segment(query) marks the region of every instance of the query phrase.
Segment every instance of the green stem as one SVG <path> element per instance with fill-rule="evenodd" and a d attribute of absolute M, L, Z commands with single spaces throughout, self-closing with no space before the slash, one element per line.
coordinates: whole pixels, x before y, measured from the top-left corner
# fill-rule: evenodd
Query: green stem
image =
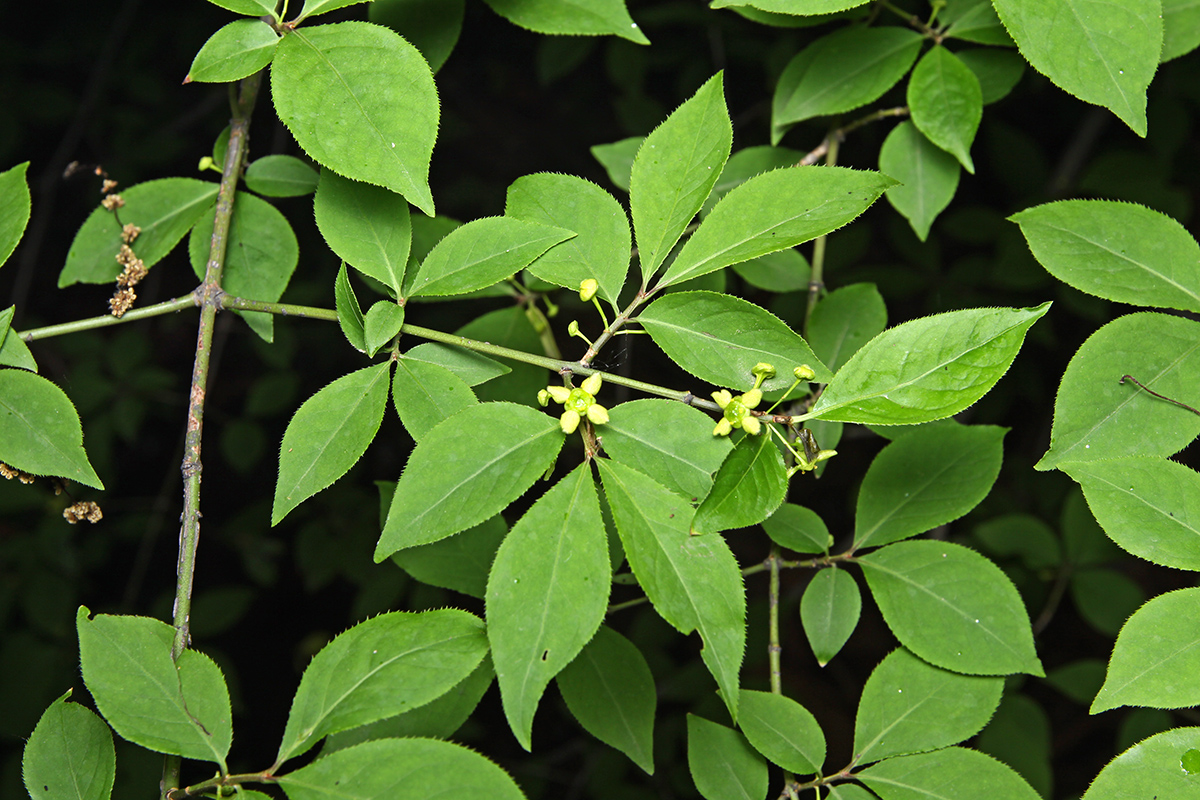
<path fill-rule="evenodd" d="M 217 197 L 212 238 L 204 282 L 197 290 L 197 300 L 201 308 L 187 417 L 183 463 L 184 497 L 177 567 L 177 582 L 173 614 L 174 636 L 171 653 L 176 660 L 190 642 L 189 624 L 196 555 L 199 536 L 202 427 L 213 332 L 221 295 L 220 287 L 237 184 L 245 158 L 250 117 L 257 99 L 263 73 L 259 72 L 241 81 L 238 96 L 234 98 L 234 87 L 230 87 L 233 115 L 230 126 L 230 136 Z M 162 787 L 165 794 L 179 786 L 180 760 L 178 756 L 166 756 Z"/>
<path fill-rule="evenodd" d="M 249 783 L 274 783 L 273 776 L 266 770 L 256 773 L 233 774 L 213 778 L 181 789 L 177 788 L 166 794 L 165 800 L 182 800 L 189 797 L 194 797 L 208 791 L 222 787 L 229 787 Z"/>
<path fill-rule="evenodd" d="M 337 322 L 337 312 L 332 309 L 269 302 L 253 300 L 222 294 L 220 298 L 220 305 L 222 309 L 255 311 L 279 315 Z"/>
<path fill-rule="evenodd" d="M 775 694 L 782 694 L 781 675 L 781 649 L 779 637 L 779 597 L 780 585 L 779 546 L 772 542 L 767 562 L 770 570 L 768 595 L 769 623 L 769 641 L 768 650 L 771 692 Z M 784 776 L 790 780 L 790 776 Z"/>
<path fill-rule="evenodd" d="M 809 320 L 824 289 L 823 269 L 826 251 L 827 235 L 821 235 L 815 240 L 811 265 L 810 279 L 808 289 L 807 301 L 802 329 L 803 336 L 807 337 Z M 835 166 L 843 133 L 839 132 L 839 135 L 829 137 L 829 143 L 826 158 L 826 166 Z"/>
<path fill-rule="evenodd" d="M 193 293 L 154 305 L 128 311 L 120 319 L 109 314 L 65 323 L 32 329 L 18 334 L 26 343 L 42 339 L 119 324 L 180 311 L 186 308 L 197 306 L 198 297 Z"/>

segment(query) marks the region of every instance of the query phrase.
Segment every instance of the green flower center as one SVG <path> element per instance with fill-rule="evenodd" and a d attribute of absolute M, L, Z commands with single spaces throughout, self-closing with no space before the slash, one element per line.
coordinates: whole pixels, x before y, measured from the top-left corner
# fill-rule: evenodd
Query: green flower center
<path fill-rule="evenodd" d="M 723 415 L 731 424 L 738 423 L 748 415 L 749 411 L 742 401 L 740 397 L 734 397 L 728 404 L 724 410 Z"/>
<path fill-rule="evenodd" d="M 584 415 L 589 407 L 594 404 L 595 400 L 593 396 L 580 388 L 573 388 L 565 404 L 566 409 L 572 410 L 581 415 Z"/>

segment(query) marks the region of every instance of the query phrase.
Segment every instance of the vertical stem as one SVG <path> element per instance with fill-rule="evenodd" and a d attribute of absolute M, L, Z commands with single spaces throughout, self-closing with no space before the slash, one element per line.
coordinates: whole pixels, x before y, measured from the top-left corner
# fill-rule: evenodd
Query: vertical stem
<path fill-rule="evenodd" d="M 826 249 L 827 235 L 822 235 L 815 240 L 814 245 L 808 293 L 802 333 L 807 336 L 808 321 L 824 289 L 823 269 Z M 826 158 L 826 166 L 836 166 L 842 132 L 834 132 L 838 135 L 830 135 Z"/>
<path fill-rule="evenodd" d="M 262 76 L 261 72 L 242 80 L 236 98 L 234 86 L 230 87 L 232 113 L 229 141 L 217 198 L 213 233 L 204 282 L 196 291 L 201 308 L 195 358 L 188 408 L 182 469 L 184 484 L 184 506 L 181 523 L 177 569 L 177 582 L 173 616 L 175 632 L 171 653 L 175 660 L 190 643 L 189 622 L 196 553 L 199 539 L 199 494 L 201 478 L 201 433 L 213 331 L 221 293 L 220 283 L 223 271 L 236 187 L 247 148 L 248 131 Z M 161 789 L 164 795 L 179 786 L 180 758 L 167 755 Z"/>
<path fill-rule="evenodd" d="M 769 640 L 768 651 L 771 693 L 782 695 L 781 663 L 781 648 L 779 636 L 780 563 L 779 546 L 772 542 L 768 559 L 769 571 L 768 607 L 769 611 Z M 791 788 L 795 777 L 786 770 L 783 775 L 784 781 L 784 795 L 794 797 L 796 792 Z"/>

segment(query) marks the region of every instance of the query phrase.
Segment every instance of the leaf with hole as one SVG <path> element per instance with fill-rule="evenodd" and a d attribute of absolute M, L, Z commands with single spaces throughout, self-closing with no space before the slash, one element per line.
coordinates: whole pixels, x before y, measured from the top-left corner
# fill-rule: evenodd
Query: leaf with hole
<path fill-rule="evenodd" d="M 1142 800 L 1148 793 L 1162 800 L 1197 800 L 1200 796 L 1200 789 L 1197 784 L 1188 756 L 1200 748 L 1200 727 L 1179 727 L 1148 738 L 1127 749 L 1107 764 L 1096 777 L 1081 800 Z"/>
<path fill-rule="evenodd" d="M 72 691 L 68 690 L 45 710 L 25 745 L 22 761 L 22 772 L 26 788 L 34 800 L 110 800 L 115 775 L 115 753 L 110 728 L 97 715 L 82 705 L 66 702 Z"/>

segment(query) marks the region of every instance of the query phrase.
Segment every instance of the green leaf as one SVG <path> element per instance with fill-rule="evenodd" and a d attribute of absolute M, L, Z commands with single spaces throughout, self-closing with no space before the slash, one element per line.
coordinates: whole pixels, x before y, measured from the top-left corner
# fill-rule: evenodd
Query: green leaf
<path fill-rule="evenodd" d="M 148 269 L 166 256 L 211 207 L 217 192 L 217 184 L 190 178 L 167 178 L 134 185 L 120 193 L 126 204 L 119 212 L 123 223 L 136 225 L 142 230 L 132 247 Z M 112 212 L 98 206 L 88 217 L 74 239 L 58 282 L 59 289 L 78 282 L 93 283 L 111 283 L 123 270 L 115 259 L 122 244 L 121 229 Z"/>
<path fill-rule="evenodd" d="M 358 4 L 367 0 L 305 0 L 302 10 L 296 19 L 299 21 L 311 16 L 324 13 L 348 6 Z"/>
<path fill-rule="evenodd" d="M 605 614 L 611 583 L 610 567 L 604 526 L 590 466 L 586 462 L 562 479 L 530 508 L 511 530 L 498 550 L 489 575 L 486 598 L 488 633 L 506 717 L 521 746 L 530 751 L 533 716 L 549 681 L 573 660 L 595 634 Z"/>
<path fill-rule="evenodd" d="M 465 5 L 464 0 L 374 0 L 368 8 L 368 17 L 371 22 L 390 27 L 418 48 L 434 72 L 440 69 L 449 56 L 459 38 L 462 28 Z"/>
<path fill-rule="evenodd" d="M 1049 302 L 1027 309 L 982 308 L 956 311 L 920 318 L 889 329 L 858 350 L 837 373 L 810 412 L 814 418 L 887 425 L 921 423 L 951 416 L 973 404 L 999 380 L 1013 361 L 1029 327 L 1049 310 Z"/>
<path fill-rule="evenodd" d="M 335 752 L 306 766 L 275 779 L 291 800 L 330 800 L 334 798 L 353 798 L 357 800 L 427 800 L 434 797 L 485 797 L 491 800 L 525 800 L 525 796 L 507 773 L 488 759 L 460 745 L 433 739 L 401 739 L 390 738 L 367 742 Z"/>
<path fill-rule="evenodd" d="M 983 544 L 986 551 L 997 556 L 1019 558 L 1023 564 L 1032 570 L 1043 570 L 1055 567 L 1063 562 L 1059 539 L 1052 528 L 1039 518 L 1029 514 L 1011 513 L 990 519 L 976 527 L 973 532 L 974 537 Z"/>
<path fill-rule="evenodd" d="M 424 583 L 453 590 L 481 599 L 485 596 L 487 579 L 496 552 L 509 530 L 502 517 L 497 515 L 465 531 L 435 542 L 401 550 L 392 555 L 392 560 L 414 578 Z"/>
<path fill-rule="evenodd" d="M 18 333 L 11 330 L 11 321 L 15 313 L 15 306 L 11 306 L 0 312 L 0 365 L 16 367 L 34 372 L 38 371 L 37 364 L 27 345 Z"/>
<path fill-rule="evenodd" d="M 589 152 L 605 169 L 611 182 L 618 188 L 628 192 L 630 188 L 632 164 L 645 138 L 641 135 L 620 140 L 616 142 L 591 147 Z"/>
<path fill-rule="evenodd" d="M 366 352 L 364 318 L 356 296 L 348 278 L 345 262 L 342 262 L 335 283 L 335 305 L 338 317 L 339 326 L 347 339 L 353 347 L 361 352 Z"/>
<path fill-rule="evenodd" d="M 296 197 L 311 194 L 317 189 L 319 177 L 317 172 L 306 162 L 293 156 L 283 155 L 269 155 L 252 161 L 246 169 L 245 180 L 247 188 L 256 193 L 272 197 Z"/>
<path fill-rule="evenodd" d="M 89 709 L 76 703 L 67 703 L 69 690 L 50 705 L 42 715 L 24 747 L 22 771 L 26 788 L 32 800 L 108 800 L 111 794 L 115 773 L 115 752 L 109 727 Z"/>
<path fill-rule="evenodd" d="M 1061 468 L 1081 485 L 1093 514 L 1112 540 L 1132 554 L 1161 565 L 1191 570 L 1200 570 L 1200 474 L 1181 464 L 1161 458 L 1129 457 L 1109 460 L 1063 464 Z"/>
<path fill-rule="evenodd" d="M 911 122 L 905 121 L 896 126 L 888 136 L 880 150 L 880 170 L 898 180 L 901 184 L 887 190 L 886 195 L 891 205 L 909 221 L 918 239 L 925 242 L 934 220 L 950 203 L 956 192 L 960 175 L 959 165 L 953 156 L 933 144 Z"/>
<path fill-rule="evenodd" d="M 588 278 L 598 280 L 600 296 L 615 305 L 625 280 L 629 265 L 631 242 L 628 218 L 620 204 L 604 190 L 589 181 L 573 176 L 547 173 L 523 176 L 508 187 L 504 214 L 508 217 L 578 232 L 576 236 L 547 251 L 528 266 L 529 272 L 543 280 L 577 291 L 582 281 Z"/>
<path fill-rule="evenodd" d="M 99 711 L 120 736 L 147 749 L 198 760 L 216 762 L 223 769 L 232 738 L 229 694 L 220 670 L 211 659 L 193 650 L 184 650 L 174 662 L 171 657 L 174 629 L 165 623 L 145 617 L 101 615 L 89 620 L 90 611 L 81 605 L 76 618 L 82 676 Z"/>
<path fill-rule="evenodd" d="M 393 399 L 398 415 L 411 436 L 417 441 L 440 422 L 467 407 L 479 403 L 467 383 L 445 367 L 403 357 L 398 361 L 393 383 Z"/>
<path fill-rule="evenodd" d="M 788 63 L 777 83 L 772 104 L 772 144 L 777 143 L 790 125 L 806 119 L 850 111 L 877 100 L 906 74 L 919 54 L 922 38 L 917 32 L 894 26 L 868 27 L 858 25 L 843 28 L 808 45 Z"/>
<path fill-rule="evenodd" d="M 707 800 L 725 800 L 733 798 L 759 800 L 766 797 L 768 786 L 768 770 L 765 762 L 738 731 L 689 713 L 687 717 L 688 747 L 688 765 L 697 790 Z"/>
<path fill-rule="evenodd" d="M 1039 795 L 1012 769 L 988 756 L 973 750 L 953 747 L 936 751 L 888 759 L 855 775 L 884 800 L 925 800 L 929 798 L 987 797 L 991 800 L 1040 800 Z"/>
<path fill-rule="evenodd" d="M 854 764 L 865 764 L 891 757 L 939 749 L 966 740 L 980 731 L 990 720 L 1001 698 L 1004 681 L 1000 678 L 961 675 L 930 665 L 900 647 L 887 656 L 874 670 L 864 686 L 855 721 L 854 748 Z"/>
<path fill-rule="evenodd" d="M 659 615 L 684 635 L 698 629 L 704 644 L 700 655 L 717 682 L 732 717 L 736 721 L 739 673 L 745 642 L 745 593 L 738 564 L 724 539 L 719 536 L 691 536 L 689 530 L 691 507 L 684 499 L 634 469 L 608 459 L 597 459 L 605 490 L 630 567 Z"/>
<path fill-rule="evenodd" d="M 781 505 L 787 492 L 788 480 L 780 451 L 768 433 L 755 436 L 747 435 L 742 438 L 726 458 L 715 476 L 712 488 L 698 508 L 691 522 L 691 533 L 695 535 L 713 533 L 755 525 L 767 518 Z"/>
<path fill-rule="evenodd" d="M 1163 37 L 1162 6 L 1154 0 L 1044 0 L 1035 4 L 1017 0 L 993 0 L 993 4 L 1006 29 L 1030 64 L 1062 89 L 1084 101 L 1108 108 L 1141 137 L 1146 135 L 1146 92 L 1159 62 Z"/>
<path fill-rule="evenodd" d="M 31 208 L 30 194 L 26 179 L 29 162 L 24 162 L 0 174 L 0 267 L 4 264 L 19 242 L 29 220 Z"/>
<path fill-rule="evenodd" d="M 411 245 L 412 235 L 408 203 L 403 197 L 387 189 L 346 179 L 327 169 L 323 169 L 314 199 L 314 214 L 319 229 L 326 242 L 334 252 L 361 272 L 379 281 L 400 295 Z"/>
<path fill-rule="evenodd" d="M 343 475 L 359 460 L 379 429 L 387 399 L 390 363 L 386 362 L 355 371 L 336 380 L 320 390 L 301 405 L 289 422 L 280 447 L 280 468 L 272 512 L 272 525 L 278 524 L 292 509 L 311 496 L 326 488 Z"/>
<path fill-rule="evenodd" d="M 276 4 L 275 0 L 208 0 L 213 4 L 222 8 L 241 14 L 252 16 L 258 16 L 269 15 L 278 20 L 279 18 L 275 11 Z"/>
<path fill-rule="evenodd" d="M 1091 627 L 1110 638 L 1116 637 L 1128 619 L 1147 599 L 1146 594 L 1137 582 L 1121 572 L 1108 568 L 1090 568 L 1076 571 L 1070 577 L 1070 595 L 1078 613 Z"/>
<path fill-rule="evenodd" d="M 998 477 L 1003 457 L 1003 439 L 1007 429 L 996 426 L 945 425 L 918 430 L 889 444 L 876 456 L 863 479 L 856 506 L 854 549 L 881 545 L 920 534 L 965 515 L 986 497 Z"/>
<path fill-rule="evenodd" d="M 1052 743 L 1050 722 L 1047 714 L 1038 703 L 1026 695 L 1009 693 L 1005 696 L 992 719 L 976 740 L 976 748 L 1013 768 L 1044 798 L 1052 796 L 1053 778 L 1050 759 Z"/>
<path fill-rule="evenodd" d="M 775 366 L 777 374 L 763 383 L 762 390 L 766 392 L 788 388 L 794 381 L 791 369 L 802 364 L 809 364 L 816 373 L 815 382 L 828 382 L 831 375 L 802 338 L 776 317 L 758 306 L 736 297 L 705 291 L 668 293 L 650 304 L 636 318 L 668 356 L 686 371 L 712 384 L 742 391 L 752 388 L 755 379 L 750 370 L 758 363 L 765 362 Z"/>
<path fill-rule="evenodd" d="M 464 381 L 470 386 L 475 386 L 511 372 L 510 368 L 486 356 L 461 347 L 430 342 L 421 344 L 409 349 L 403 356 L 408 359 L 445 367 Z"/>
<path fill-rule="evenodd" d="M 811 278 L 811 269 L 806 259 L 796 249 L 786 249 L 732 265 L 733 271 L 751 286 L 780 294 L 790 292 L 806 290 Z"/>
<path fill-rule="evenodd" d="M 824 735 L 814 716 L 797 702 L 783 695 L 742 689 L 739 695 L 739 726 L 753 747 L 772 762 L 791 772 L 799 774 L 811 774 L 819 771 L 824 762 L 826 749 Z"/>
<path fill-rule="evenodd" d="M 1010 219 L 1019 225 L 1035 257 L 1056 278 L 1084 292 L 1111 300 L 1138 305 L 1200 311 L 1200 246 L 1184 227 L 1166 215 L 1138 205 L 1100 200 L 1069 200 L 1040 205 L 1013 215 Z"/>
<path fill-rule="evenodd" d="M 707 495 L 713 485 L 713 476 L 732 449 L 728 438 L 712 436 L 712 419 L 697 409 L 672 401 L 657 399 L 642 399 L 621 404 L 610 410 L 610 422 L 603 427 L 603 444 L 605 452 L 615 460 L 640 471 L 673 491 L 694 502 Z"/>
<path fill-rule="evenodd" d="M 649 44 L 649 41 L 629 15 L 624 0 L 484 0 L 493 11 L 519 26 L 538 33 L 557 35 L 615 35 L 638 44 Z"/>
<path fill-rule="evenodd" d="M 945 35 L 949 38 L 954 38 L 984 44 L 1013 47 L 1014 43 L 1006 31 L 989 0 L 948 0 L 937 20 L 948 26 Z"/>
<path fill-rule="evenodd" d="M 971 48 L 954 53 L 975 75 L 979 82 L 984 106 L 998 101 L 1008 95 L 1023 76 L 1026 62 L 1020 55 L 1012 51 L 989 48 Z M 983 4 L 990 9 L 990 3 Z"/>
<path fill-rule="evenodd" d="M 487 287 L 518 272 L 555 245 L 574 236 L 573 232 L 556 227 L 504 217 L 489 217 L 472 221 L 453 230 L 433 248 L 415 273 L 408 274 L 404 290 L 407 296 L 445 296 L 462 294 Z"/>
<path fill-rule="evenodd" d="M 375 302 L 364 317 L 364 339 L 367 355 L 372 357 L 383 347 L 390 343 L 395 336 L 399 333 L 403 323 L 405 313 L 403 306 L 391 301 L 382 300 Z"/>
<path fill-rule="evenodd" d="M 749 6 L 773 13 L 800 15 L 814 15 L 831 13 L 857 7 L 865 4 L 869 0 L 712 0 L 710 8 L 720 8 L 732 6 Z"/>
<path fill-rule="evenodd" d="M 1009 579 L 992 562 L 968 548 L 947 542 L 921 540 L 895 543 L 858 559 L 876 602 L 889 627 L 902 644 L 918 656 L 936 666 L 968 674 L 999 675 L 1022 672 L 1039 676 L 1044 675 L 1034 649 L 1029 620 L 1020 597 Z"/>
<path fill-rule="evenodd" d="M 1164 33 L 1162 53 L 1160 59 L 1163 63 L 1190 52 L 1200 45 L 1200 6 L 1192 0 L 1162 0 Z"/>
<path fill-rule="evenodd" d="M 804 592 L 800 607 L 800 618 L 807 639 L 819 665 L 823 667 L 838 653 L 857 627 L 861 610 L 861 596 L 857 583 L 849 573 L 833 567 L 819 571 L 812 579 Z"/>
<path fill-rule="evenodd" d="M 524 310 L 520 306 L 509 305 L 478 317 L 454 332 L 460 336 L 526 352 L 537 352 L 543 348 L 543 343 Z M 482 401 L 509 401 L 524 405 L 530 403 L 538 391 L 546 387 L 547 374 L 544 368 L 518 361 L 506 362 L 506 373 L 497 379 L 479 387 L 475 392 Z"/>
<path fill-rule="evenodd" d="M 648 774 L 653 774 L 653 729 L 657 695 L 653 676 L 640 650 L 622 635 L 602 625 L 594 637 L 571 663 L 557 675 L 556 682 L 567 707 L 582 727 L 598 739 L 625 754 Z"/>
<path fill-rule="evenodd" d="M 276 763 L 281 763 L 303 753 L 328 734 L 384 719 L 433 701 L 468 676 L 488 652 L 483 623 L 473 615 L 453 608 L 418 612 L 391 612 L 374 617 L 345 631 L 319 651 L 306 668 L 292 704 Z"/>
<path fill-rule="evenodd" d="M 457 533 L 492 517 L 524 493 L 553 463 L 564 440 L 557 419 L 533 409 L 509 403 L 484 403 L 466 408 L 430 431 L 414 448 L 398 484 L 374 557 L 376 563 L 402 548 L 433 542 Z"/>
<path fill-rule="evenodd" d="M 436 136 L 439 110 L 432 74 L 418 50 L 388 28 L 361 22 L 344 22 L 293 30 L 280 42 L 272 67 L 271 93 L 279 116 L 308 155 L 316 162 L 345 177 L 384 187 L 405 197 L 429 216 L 435 212 L 428 184 L 429 161 Z"/>
<path fill-rule="evenodd" d="M 1107 764 L 1090 785 L 1082 800 L 1141 800 L 1149 794 L 1162 800 L 1197 800 L 1200 796 L 1200 787 L 1191 771 L 1189 754 L 1200 746 L 1200 727 L 1188 727 L 1169 730 L 1151 737 L 1129 748 Z"/>
<path fill-rule="evenodd" d="M 284 216 L 268 202 L 246 192 L 237 192 L 230 221 L 221 288 L 230 295 L 268 302 L 277 302 L 290 282 L 299 259 L 299 248 L 294 232 Z M 195 276 L 203 281 L 210 254 L 215 209 L 210 207 L 193 228 L 188 244 L 189 256 Z M 273 340 L 273 316 L 267 313 L 237 311 L 257 333 L 268 343 Z"/>
<path fill-rule="evenodd" d="M 475 670 L 451 689 L 433 701 L 395 716 L 330 735 L 326 739 L 321 752 L 322 758 L 334 751 L 348 748 L 366 741 L 389 738 L 422 737 L 446 739 L 453 735 L 470 716 L 491 684 L 495 674 L 489 657 L 485 656 Z"/>
<path fill-rule="evenodd" d="M 235 20 L 218 29 L 205 43 L 195 57 L 184 82 L 231 82 L 240 80 L 266 67 L 270 62 L 280 38 L 271 26 L 259 19 L 251 20 Z"/>
<path fill-rule="evenodd" d="M 833 543 L 833 538 L 822 519 L 813 510 L 790 503 L 784 503 L 770 517 L 763 521 L 762 526 L 772 541 L 781 546 L 799 553 L 826 553 Z"/>
<path fill-rule="evenodd" d="M 643 278 L 647 281 L 656 273 L 711 192 L 729 156 L 732 144 L 732 127 L 724 99 L 723 73 L 718 72 L 678 108 L 643 141 L 633 162 L 630 179 L 630 202 Z"/>
<path fill-rule="evenodd" d="M 88 460 L 82 444 L 82 429 L 77 412 L 66 394 L 47 379 L 28 371 L 16 369 L 0 369 L 0 460 L 15 468 L 34 475 L 52 475 L 72 480 L 97 489 L 105 488 Z"/>
<path fill-rule="evenodd" d="M 870 283 L 858 283 L 842 287 L 826 294 L 816 305 L 808 322 L 807 335 L 813 351 L 830 370 L 836 371 L 860 348 L 886 328 L 887 312 L 883 299 L 875 285 Z"/>
<path fill-rule="evenodd" d="M 982 116 L 982 92 L 976 75 L 952 53 L 943 47 L 935 45 L 916 65 L 908 82 L 907 99 L 913 124 L 934 144 L 953 155 L 969 173 L 974 173 L 974 167 L 969 151 Z"/>
<path fill-rule="evenodd" d="M 779 169 L 752 178 L 733 189 L 721 199 L 682 248 L 659 284 L 666 286 L 713 272 L 724 267 L 803 243 L 841 227 L 856 218 L 878 198 L 895 181 L 877 173 L 837 167 L 810 166 Z"/>
<path fill-rule="evenodd" d="M 1071 461 L 1089 461 L 1139 455 L 1164 457 L 1177 453 L 1200 434 L 1200 416 L 1151 395 L 1129 381 L 1121 382 L 1124 375 L 1130 374 L 1150 390 L 1195 407 L 1200 405 L 1200 384 L 1194 378 L 1200 371 L 1200 322 L 1159 313 L 1142 312 L 1125 315 L 1100 328 L 1078 349 L 1065 370 L 1057 395 L 1049 450 L 1034 467 L 1043 471 Z"/>
<path fill-rule="evenodd" d="M 743 148 L 732 153 L 703 208 L 702 214 L 707 215 L 721 198 L 730 191 L 755 176 L 781 168 L 797 166 L 806 153 L 788 148 L 762 145 Z"/>
<path fill-rule="evenodd" d="M 1159 708 L 1183 708 L 1200 703 L 1200 690 L 1194 678 L 1200 666 L 1200 621 L 1194 611 L 1200 589 L 1188 588 L 1165 593 L 1149 600 L 1127 620 L 1115 643 L 1104 684 L 1089 709 L 1092 714 L 1125 705 Z"/>
<path fill-rule="evenodd" d="M 829 791 L 828 800 L 878 800 L 877 796 L 871 793 L 857 784 L 844 783 L 829 785 Z"/>

